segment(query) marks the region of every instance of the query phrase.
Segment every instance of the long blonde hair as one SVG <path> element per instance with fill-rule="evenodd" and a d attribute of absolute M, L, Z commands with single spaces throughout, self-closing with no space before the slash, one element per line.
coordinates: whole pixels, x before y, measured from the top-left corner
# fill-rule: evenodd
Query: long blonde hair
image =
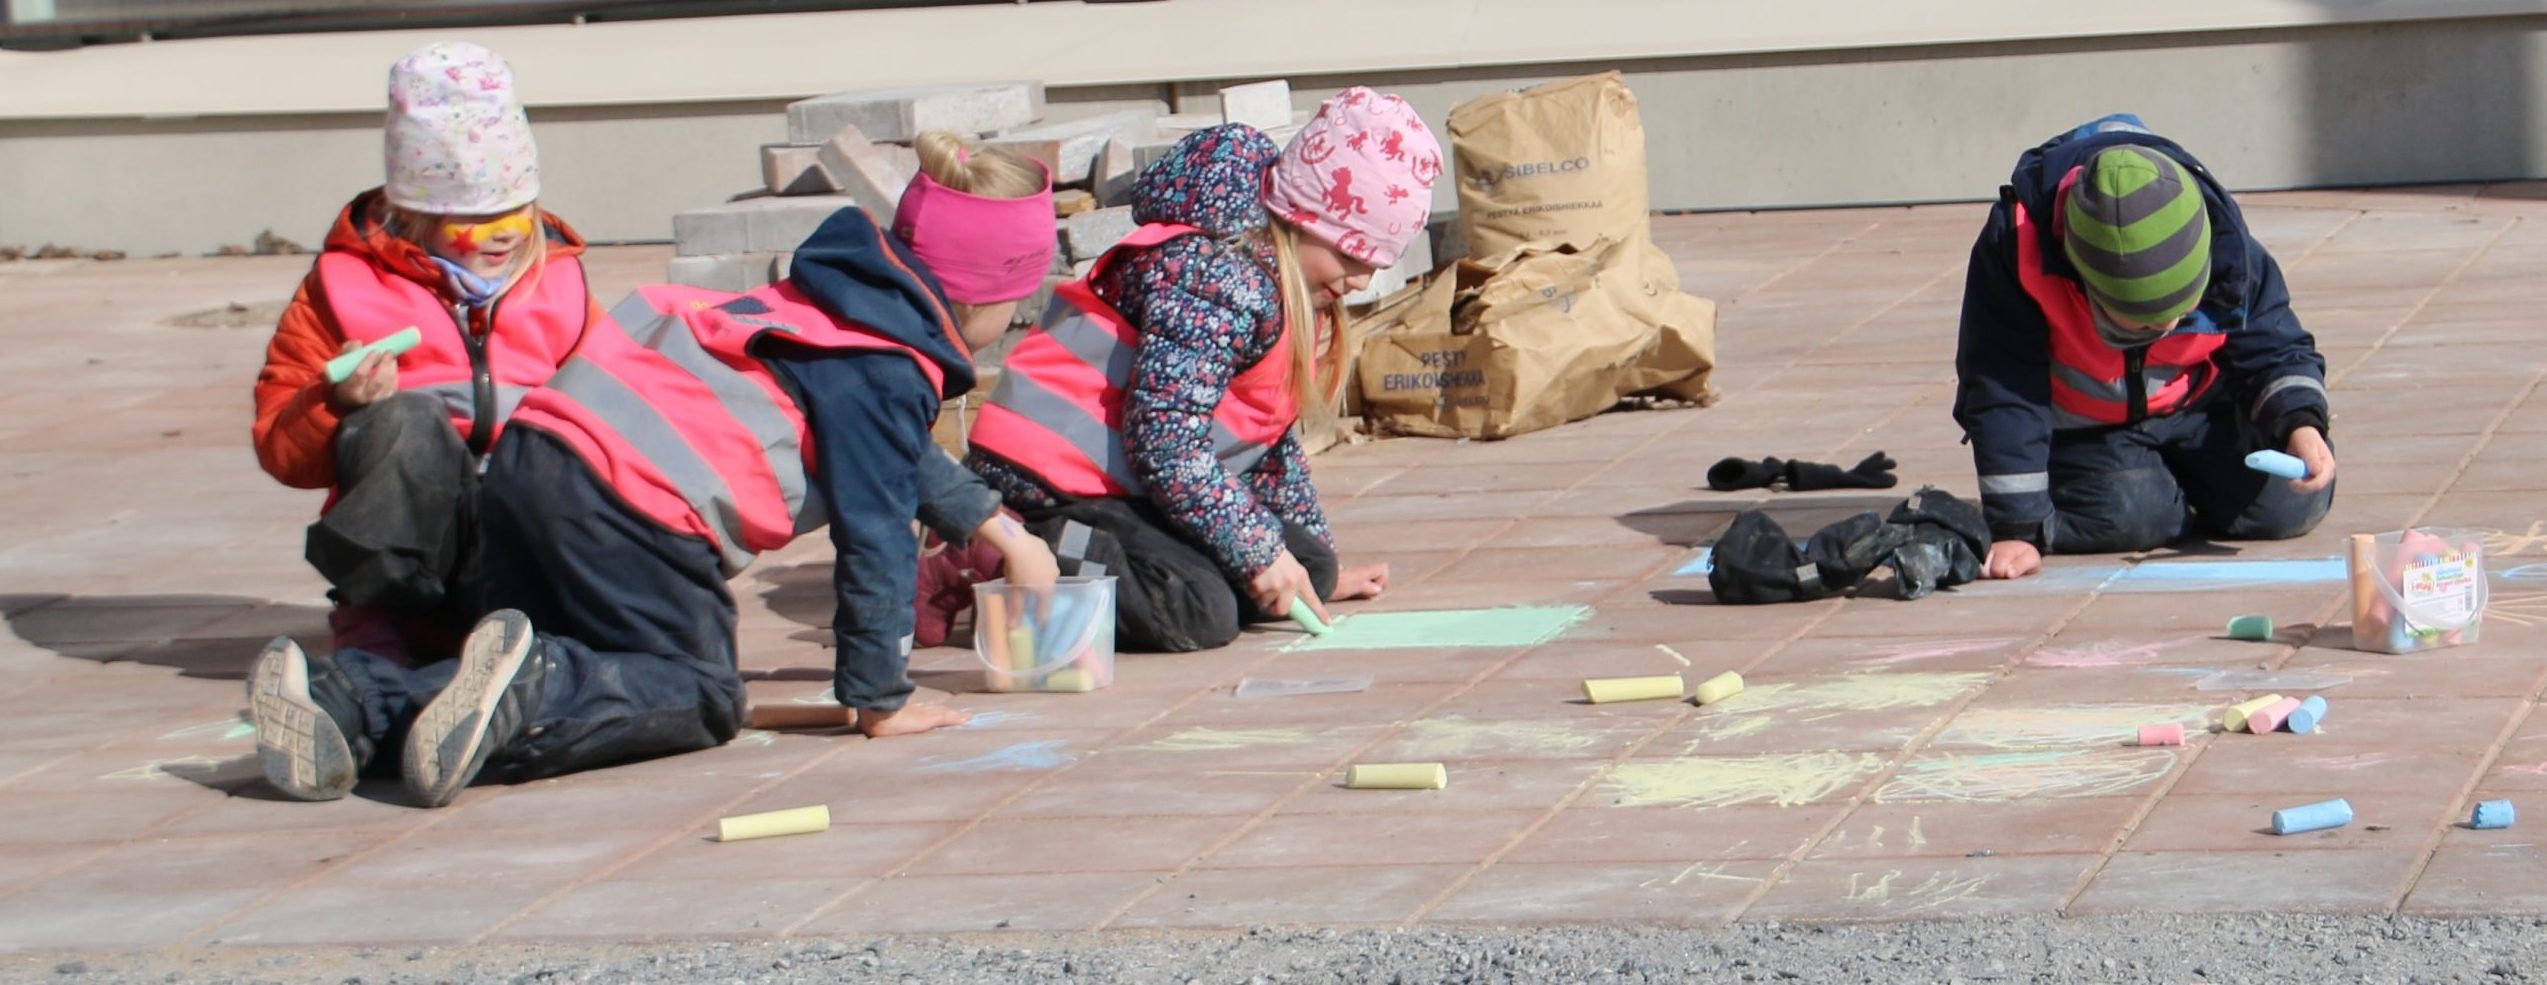
<path fill-rule="evenodd" d="M 1331 403 L 1341 394 L 1347 351 L 1345 310 L 1340 298 L 1321 310 L 1314 304 L 1312 290 L 1298 257 L 1298 230 L 1277 218 L 1267 223 L 1276 259 L 1276 276 L 1281 298 L 1286 331 L 1291 339 L 1290 383 L 1295 399 L 1304 410 L 1319 402 Z M 1331 331 L 1320 333 L 1321 314 Z"/>
<path fill-rule="evenodd" d="M 507 295 L 527 279 L 535 288 L 544 270 L 547 257 L 548 227 L 545 214 L 534 201 L 523 206 L 532 218 L 532 231 L 526 252 L 514 265 L 497 293 L 498 297 Z M 450 216 L 417 212 L 384 204 L 385 213 L 381 222 L 382 228 L 394 237 L 412 244 L 432 255 L 441 227 Z"/>
<path fill-rule="evenodd" d="M 1046 188 L 1045 174 L 1035 163 L 1004 149 L 987 148 L 973 140 L 953 132 L 937 130 L 920 133 L 913 142 L 921 171 L 948 189 L 986 198 L 1023 198 L 1039 194 Z"/>

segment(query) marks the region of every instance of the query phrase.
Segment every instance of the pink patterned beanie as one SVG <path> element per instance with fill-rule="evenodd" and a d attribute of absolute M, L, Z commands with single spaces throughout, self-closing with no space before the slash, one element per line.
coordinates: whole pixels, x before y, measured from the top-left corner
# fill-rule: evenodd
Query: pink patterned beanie
<path fill-rule="evenodd" d="M 1394 265 L 1415 237 L 1424 234 L 1431 204 L 1431 187 L 1444 168 L 1441 147 L 1415 111 L 1401 98 L 1354 86 L 1327 100 L 1269 170 L 1263 200 L 1270 212 L 1341 252 L 1380 269 Z"/>
<path fill-rule="evenodd" d="M 486 215 L 511 211 L 533 202 L 540 194 L 536 148 L 508 66 L 498 55 L 476 44 L 448 42 L 421 47 L 398 62 L 390 71 L 385 146 L 387 200 L 395 206 L 417 212 L 441 215 Z"/>

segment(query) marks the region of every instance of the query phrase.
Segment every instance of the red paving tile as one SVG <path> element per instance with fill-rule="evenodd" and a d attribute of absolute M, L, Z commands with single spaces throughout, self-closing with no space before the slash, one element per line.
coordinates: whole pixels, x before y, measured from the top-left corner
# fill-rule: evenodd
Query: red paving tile
<path fill-rule="evenodd" d="M 1402 922 L 1468 870 L 1460 865 L 1395 865 L 1382 868 L 1339 866 L 1192 870 L 1170 880 L 1110 925 L 1116 928 L 1222 927 L 1295 924 L 1378 925 Z"/>
<path fill-rule="evenodd" d="M 2095 854 L 1995 857 L 1822 859 L 1798 863 L 1740 915 L 1743 921 L 1802 920 L 1886 921 L 1920 918 L 1973 918 L 2057 912 L 2079 881 L 2101 858 Z"/>
<path fill-rule="evenodd" d="M 392 895 L 368 886 L 303 887 L 260 904 L 211 931 L 207 942 L 246 945 L 353 945 L 471 941 L 564 887 L 564 883 L 501 883 L 401 886 Z M 384 905 L 383 900 L 393 898 L 396 905 Z"/>
<path fill-rule="evenodd" d="M 535 941 L 580 939 L 635 940 L 774 935 L 857 884 L 855 878 L 825 874 L 825 878 L 780 878 L 665 880 L 612 880 L 579 887 L 562 898 L 545 904 L 489 936 L 495 941 Z"/>
<path fill-rule="evenodd" d="M 1781 859 L 1799 854 L 1828 823 L 1846 813 L 1845 805 L 1829 804 L 1793 807 L 1745 806 L 1704 809 L 1579 806 L 1560 812 L 1532 834 L 1506 858 L 1510 861 L 1584 864 Z"/>
<path fill-rule="evenodd" d="M 1215 844 L 1239 833 L 1248 820 L 1238 816 L 1144 818 L 1116 825 L 1096 825 L 1079 818 L 995 818 L 982 822 L 918 862 L 907 871 L 919 875 L 1008 874 L 1169 871 L 1195 858 Z"/>
<path fill-rule="evenodd" d="M 1502 863 L 1487 869 L 1422 918 L 1431 924 L 1524 925 L 1621 923 L 1647 925 L 1716 925 L 1730 919 L 1773 869 L 1773 862 L 1702 862 L 1693 863 L 1577 864 Z"/>
<path fill-rule="evenodd" d="M 266 889 L 205 890 L 168 886 L 138 891 L 36 890 L 0 898 L 0 950 L 135 950 L 165 946 L 265 896 Z"/>
<path fill-rule="evenodd" d="M 1539 812 L 1484 812 L 1472 810 L 1456 814 L 1387 813 L 1321 814 L 1286 814 L 1273 817 L 1203 860 L 1212 868 L 1289 867 L 1324 865 L 1387 867 L 1403 865 L 1480 863 L 1503 848 L 1541 816 Z"/>
<path fill-rule="evenodd" d="M 2275 912 L 2280 913 L 2379 913 L 2396 907 L 2406 879 L 2423 857 L 2417 851 L 2329 851 L 2325 852 L 2237 851 L 2233 852 L 2127 852 L 2113 856 L 2065 912 L 2075 916 L 2121 913 Z"/>
<path fill-rule="evenodd" d="M 977 727 L 909 739 L 749 732 L 727 747 L 539 783 L 471 789 L 450 811 L 411 810 L 393 781 L 328 805 L 273 802 L 230 729 L 245 661 L 273 634 L 321 635 L 320 581 L 296 559 L 309 504 L 247 469 L 234 428 L 238 393 L 189 383 L 80 416 L 0 398 L 45 428 L 0 429 L 0 486 L 19 509 L 0 567 L 0 949 L 67 944 L 454 942 L 490 932 L 524 938 L 806 934 L 1092 928 L 1129 904 L 1119 925 L 1217 927 L 1263 923 L 1700 923 L 2048 912 L 2095 871 L 2071 910 L 2386 909 L 2439 841 L 2406 909 L 2440 914 L 2538 911 L 2534 855 L 2516 833 L 2457 829 L 2465 797 L 2547 794 L 2547 720 L 2524 721 L 2547 678 L 2547 586 L 2501 576 L 2483 643 L 2446 653 L 2399 657 L 2352 652 L 2339 585 L 2093 588 L 2121 563 L 2330 557 L 2351 530 L 2392 528 L 2413 516 L 2490 530 L 2497 575 L 2547 560 L 2532 465 L 2547 448 L 2547 416 L 2521 411 L 2484 433 L 2547 364 L 2521 329 L 2537 295 L 2526 259 L 2490 256 L 2427 306 L 2422 302 L 2488 228 L 2387 211 L 2408 198 L 2351 192 L 2272 206 L 2294 243 L 2352 224 L 2292 275 L 2309 293 L 2347 424 L 2345 489 L 2324 529 L 2295 541 L 2121 558 L 2055 558 L 2047 576 L 1895 601 L 1883 574 L 1858 598 L 1782 606 L 1722 606 L 1683 564 L 1742 509 L 1761 508 L 1797 533 L 1900 500 L 1903 490 L 1712 493 L 1702 473 L 1717 457 L 1775 455 L 1842 462 L 1884 447 L 1913 481 L 1969 489 L 1968 457 L 1945 414 L 1952 316 L 1969 215 L 1782 214 L 1658 219 L 1692 283 L 1747 296 L 1725 310 L 1726 402 L 1712 409 L 1620 414 L 1502 442 L 1381 441 L 1333 450 L 1316 467 L 1347 553 L 1393 560 L 1392 590 L 1345 613 L 1581 603 L 1595 611 L 1537 647 L 1289 652 L 1296 630 L 1262 626 L 1215 653 L 1123 655 L 1117 688 L 1070 696 L 985 694 L 961 645 L 916 654 L 915 678 L 982 717 Z M 765 559 L 737 589 L 754 700 L 791 701 L 827 687 L 827 543 L 809 537 Z M 2210 722 L 2239 693 L 2196 690 L 2208 672 L 2258 669 L 2348 675 L 2319 736 L 2201 735 L 2188 750 L 2137 750 L 2126 741 L 2144 721 Z M 1582 678 L 1739 669 L 1753 685 L 1740 704 L 1576 704 Z M 820 803 L 836 813 L 829 833 L 735 846 L 704 840 L 715 815 Z M 1444 791 L 1345 791 L 1342 765 L 1390 758 L 1445 762 L 1453 781 Z M 2295 839 L 2256 834 L 2273 808 L 2341 793 L 2362 812 L 2354 827 Z M 1240 678 L 1373 677 L 1362 693 L 1239 701 Z M 256 333 L 189 333 L 170 367 L 254 364 Z M 140 466 L 199 491 L 178 511 L 109 480 Z M 2229 615 L 2268 613 L 2285 633 L 2263 645 L 2219 639 Z M 134 511 L 111 529 L 34 521 L 104 509 Z M 2413 382 L 2445 367 L 2468 382 L 2438 396 Z"/>
<path fill-rule="evenodd" d="M 1871 803 L 1858 807 L 1810 852 L 1813 859 L 1845 859 L 2103 854 L 2119 844 L 2125 826 L 2146 803 L 2138 796 L 1977 802 Z"/>
<path fill-rule="evenodd" d="M 1160 875 L 1150 873 L 1067 873 L 1059 874 L 1002 875 L 904 876 L 870 884 L 828 913 L 804 925 L 800 933 L 811 936 L 851 936 L 915 932 L 1051 931 L 1092 929 L 1106 916 L 1160 882 Z"/>

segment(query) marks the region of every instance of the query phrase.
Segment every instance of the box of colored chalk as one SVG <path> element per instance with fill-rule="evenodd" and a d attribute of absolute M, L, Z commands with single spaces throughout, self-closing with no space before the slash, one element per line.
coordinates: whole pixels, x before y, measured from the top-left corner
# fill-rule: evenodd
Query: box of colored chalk
<path fill-rule="evenodd" d="M 1115 671 L 1116 579 L 1112 576 L 1061 578 L 1058 584 L 1043 588 L 1014 587 L 1002 579 L 975 584 L 974 649 L 985 670 L 986 690 L 998 692 L 1087 692 L 1112 685 Z"/>
<path fill-rule="evenodd" d="M 2432 526 L 2375 534 L 2354 534 L 2348 539 L 2347 572 L 2350 589 L 2353 648 L 2365 651 L 2400 654 L 2475 643 L 2479 640 L 2482 620 L 2490 598 L 2483 535 L 2470 531 Z"/>

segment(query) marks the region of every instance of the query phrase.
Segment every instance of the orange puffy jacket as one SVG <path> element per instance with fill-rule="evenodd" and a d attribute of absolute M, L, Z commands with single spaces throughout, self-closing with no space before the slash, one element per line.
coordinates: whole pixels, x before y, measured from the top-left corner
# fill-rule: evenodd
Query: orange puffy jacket
<path fill-rule="evenodd" d="M 397 325 L 346 324 L 347 310 L 371 307 L 371 298 L 332 303 L 319 265 L 315 263 L 280 320 L 256 383 L 253 443 L 261 466 L 281 483 L 295 488 L 326 489 L 335 487 L 334 437 L 341 419 L 324 366 L 340 353 L 349 338 L 377 339 L 397 330 Z M 343 211 L 326 239 L 322 260 L 337 263 L 348 257 L 367 265 L 375 283 L 413 282 L 440 298 L 448 298 L 443 275 L 421 247 L 391 235 L 383 226 L 379 189 L 358 195 Z M 506 347 L 505 391 L 541 384 L 570 355 L 581 326 L 604 316 L 587 289 L 574 301 L 583 311 L 546 313 L 546 319 L 530 319 L 531 312 L 493 306 L 500 319 L 491 327 L 488 308 L 472 310 L 468 330 L 482 341 L 493 327 L 506 332 L 541 331 L 553 336 Z M 585 242 L 557 216 L 542 211 L 547 265 L 571 265 L 574 283 L 582 283 L 580 259 Z M 401 389 L 410 388 L 414 359 L 442 346 L 428 345 L 401 357 Z M 419 325 L 428 332 L 450 330 L 454 323 L 446 318 L 437 325 Z M 455 424 L 467 416 L 467 408 L 455 408 Z M 519 354 L 537 353 L 527 365 Z"/>

